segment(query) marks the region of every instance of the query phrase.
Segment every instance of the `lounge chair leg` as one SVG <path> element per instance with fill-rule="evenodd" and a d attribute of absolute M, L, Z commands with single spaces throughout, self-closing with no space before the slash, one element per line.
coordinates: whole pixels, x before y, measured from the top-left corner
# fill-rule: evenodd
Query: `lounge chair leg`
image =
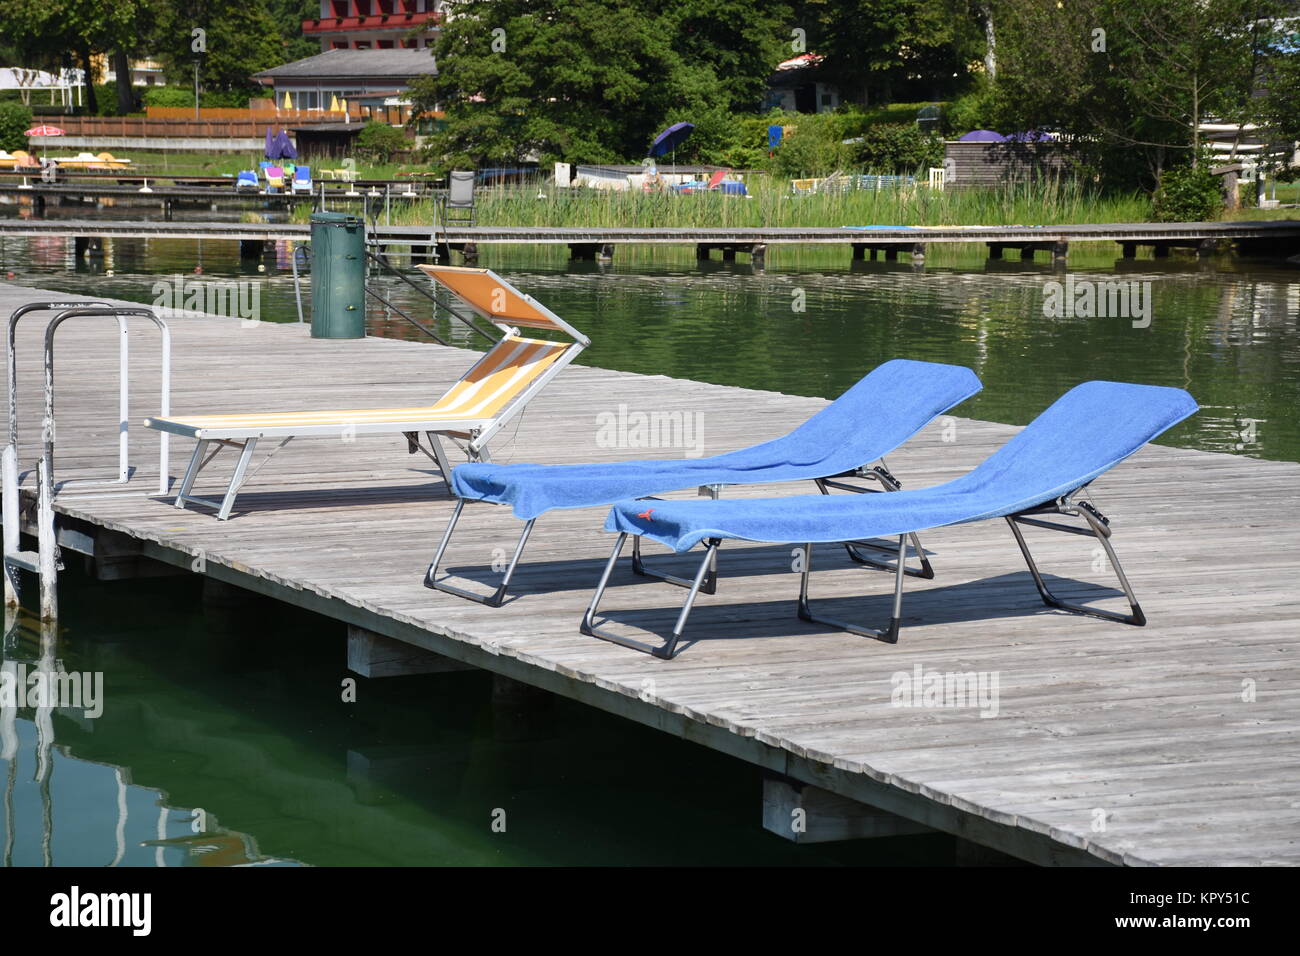
<path fill-rule="evenodd" d="M 895 586 L 892 615 L 888 626 L 883 630 L 865 627 L 814 615 L 811 611 L 808 598 L 809 581 L 811 570 L 812 546 L 805 543 L 798 606 L 798 616 L 803 620 L 829 626 L 862 636 L 868 637 L 892 644 L 898 641 L 900 625 L 903 583 L 906 572 L 903 560 L 906 556 L 906 535 L 900 535 L 898 543 L 899 560 L 894 564 Z"/>
<path fill-rule="evenodd" d="M 690 586 L 690 590 L 677 618 L 670 638 L 664 645 L 657 647 L 598 628 L 594 623 L 594 617 L 627 538 L 628 534 L 624 532 L 620 534 L 614 545 L 590 604 L 581 621 L 580 629 L 583 634 L 604 640 L 666 660 L 675 657 L 677 645 L 684 631 L 687 620 L 703 584 L 706 574 L 711 566 L 716 567 L 716 553 L 720 543 L 720 539 L 709 539 L 706 552 Z"/>
<path fill-rule="evenodd" d="M 191 491 L 197 476 L 205 463 L 203 459 L 207 447 L 211 442 L 207 440 L 197 440 L 194 452 L 188 465 L 176 497 L 175 504 L 177 508 L 184 509 L 187 498 Z"/>
<path fill-rule="evenodd" d="M 647 566 L 642 557 L 640 547 L 641 536 L 634 536 L 631 559 L 633 572 L 640 576 L 654 578 L 679 587 L 691 588 L 696 585 L 693 580 L 656 570 Z M 717 549 L 713 549 L 706 576 L 699 588 L 704 593 L 712 595 L 716 593 L 717 583 Z"/>
<path fill-rule="evenodd" d="M 1115 552 L 1109 540 L 1110 532 L 1106 524 L 1093 514 L 1092 509 L 1086 506 L 1079 506 L 1078 511 L 1088 523 L 1090 529 L 1078 529 L 1039 521 L 1029 520 L 1024 523 L 1081 534 L 1092 534 L 1101 544 L 1115 572 L 1131 608 L 1131 613 L 1126 614 L 1069 603 L 1057 598 L 1047 586 L 1038 568 L 1019 525 L 1022 516 L 1014 515 L 1006 518 L 1029 569 L 1041 598 L 1046 605 L 1062 610 L 1135 626 L 1144 626 L 1147 620 Z"/>
<path fill-rule="evenodd" d="M 526 522 L 510 562 L 498 587 L 492 594 L 486 596 L 453 586 L 437 580 L 438 569 L 467 500 L 460 497 L 457 502 L 451 519 L 433 559 L 426 572 L 424 582 L 425 586 L 493 607 L 498 607 L 502 605 L 514 572 L 526 545 L 529 536 L 536 519 L 531 519 Z"/>
<path fill-rule="evenodd" d="M 257 438 L 248 438 L 245 442 L 217 516 L 219 520 L 227 520 L 231 512 L 233 505 L 243 481 L 247 467 L 257 443 Z"/>
<path fill-rule="evenodd" d="M 843 545 L 850 559 L 856 563 L 881 570 L 894 571 L 894 564 L 888 561 L 866 555 L 859 549 L 876 547 L 863 542 L 845 542 Z M 909 537 L 921 564 L 920 569 L 906 568 L 903 572 L 909 576 L 932 580 L 935 576 L 932 565 L 926 556 L 918 535 L 912 532 Z M 868 474 L 876 478 L 886 492 L 901 491 L 901 483 L 882 465 L 871 469 Z M 826 479 L 818 479 L 815 483 L 823 495 L 830 494 L 829 488 L 834 487 L 859 493 L 871 493 L 876 489 L 865 489 L 844 483 Z M 888 549 L 877 549 L 887 553 Z"/>

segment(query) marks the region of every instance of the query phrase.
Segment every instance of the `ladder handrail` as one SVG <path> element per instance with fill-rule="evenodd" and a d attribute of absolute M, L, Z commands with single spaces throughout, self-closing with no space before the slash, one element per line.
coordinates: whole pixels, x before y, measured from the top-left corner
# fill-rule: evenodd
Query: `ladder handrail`
<path fill-rule="evenodd" d="M 67 309 L 87 307 L 102 308 L 113 308 L 106 303 L 90 301 L 92 302 L 55 302 L 31 303 L 21 306 L 14 311 L 9 318 L 6 342 L 6 365 L 8 377 L 8 399 L 9 403 L 8 426 L 8 443 L 17 445 L 17 400 L 16 369 L 16 328 L 18 321 L 26 315 L 38 311 L 62 311 Z"/>
<path fill-rule="evenodd" d="M 126 483 L 130 476 L 128 453 L 129 421 L 129 408 L 127 319 L 134 317 L 147 318 L 158 327 L 161 337 L 161 355 L 160 416 L 165 417 L 170 413 L 170 332 L 166 323 L 151 309 L 140 307 L 91 306 L 65 309 L 48 322 L 45 333 L 44 363 L 45 381 L 45 414 L 42 427 L 44 480 L 48 482 L 51 496 L 58 490 L 53 477 L 54 427 L 54 336 L 60 326 L 71 318 L 98 317 L 115 318 L 118 322 L 120 338 L 119 441 L 119 476 L 116 483 Z M 168 436 L 160 432 L 159 494 L 166 494 L 169 485 Z"/>

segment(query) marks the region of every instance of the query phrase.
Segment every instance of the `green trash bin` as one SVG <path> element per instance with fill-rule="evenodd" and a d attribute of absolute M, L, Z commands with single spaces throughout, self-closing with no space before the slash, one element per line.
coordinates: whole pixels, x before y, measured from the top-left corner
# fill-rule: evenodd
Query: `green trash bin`
<path fill-rule="evenodd" d="M 364 222 L 356 216 L 334 212 L 317 212 L 310 215 L 312 259 L 312 303 L 311 336 L 315 338 L 340 339 L 360 338 L 365 336 L 365 281 Z"/>

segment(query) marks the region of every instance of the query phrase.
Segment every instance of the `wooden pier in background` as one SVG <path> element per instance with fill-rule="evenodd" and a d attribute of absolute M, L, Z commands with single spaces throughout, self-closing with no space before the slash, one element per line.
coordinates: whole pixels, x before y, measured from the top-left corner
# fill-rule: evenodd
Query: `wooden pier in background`
<path fill-rule="evenodd" d="M 610 547 L 602 508 L 550 513 L 539 520 L 505 606 L 492 609 L 425 588 L 421 578 L 453 505 L 428 459 L 410 456 L 402 438 L 302 439 L 278 454 L 242 493 L 233 520 L 219 523 L 208 510 L 178 510 L 154 488 L 157 433 L 131 428 L 139 496 L 54 499 L 65 562 L 80 553 L 103 578 L 150 572 L 193 574 L 318 612 L 346 624 L 319 651 L 374 677 L 430 669 L 481 668 L 705 745 L 763 768 L 765 791 L 735 810 L 798 842 L 939 830 L 1037 864 L 1299 864 L 1300 860 L 1300 607 L 1296 556 L 1300 537 L 1300 465 L 1153 445 L 1105 476 L 1093 488 L 1150 622 L 1143 629 L 1051 611 L 1042 605 L 1004 522 L 990 521 L 927 532 L 922 538 L 938 576 L 907 580 L 901 641 L 891 646 L 797 620 L 790 549 L 728 543 L 722 554 L 718 593 L 701 596 L 678 658 L 667 663 L 579 634 L 578 622 Z M 401 406 L 428 402 L 468 364 L 460 349 L 396 340 L 312 341 L 305 327 L 196 316 L 173 319 L 172 412 Z M 574 366 L 533 401 L 516 432 L 493 449 L 497 461 L 579 462 L 645 455 L 648 450 L 600 447 L 598 414 L 619 409 L 700 415 L 706 455 L 780 435 L 826 405 L 824 400 Z M 56 479 L 114 473 L 117 449 L 114 323 L 86 320 L 59 353 Z M 960 476 L 1017 431 L 1010 425 L 942 418 L 889 458 L 889 468 L 910 488 Z M 447 560 L 448 569 L 487 590 L 520 529 L 506 509 L 481 506 L 468 511 Z M 830 547 L 817 550 L 816 593 L 830 615 L 878 619 L 890 600 L 890 576 L 853 565 Z M 1064 598 L 1116 604 L 1109 573 L 1080 538 L 1042 535 L 1040 563 Z M 623 569 L 616 574 L 602 607 L 618 625 L 666 632 L 685 592 Z M 21 465 L 28 472 L 40 452 L 42 322 L 31 320 L 18 333 Z M 896 690 L 916 677 L 970 674 L 997 680 L 995 706 L 902 706 Z M 160 368 L 144 326 L 133 354 L 133 423 L 153 412 Z M 63 296 L 4 284 L 0 310 Z M 811 485 L 726 490 L 729 495 L 811 493 Z M 799 810 L 813 830 L 781 832 Z M 175 443 L 173 470 L 189 451 Z"/>
<path fill-rule="evenodd" d="M 1032 226 L 818 228 L 788 227 L 754 228 L 616 228 L 378 225 L 369 230 L 370 241 L 382 246 L 406 246 L 414 250 L 456 250 L 473 260 L 481 247 L 497 245 L 565 245 L 574 259 L 612 259 L 618 246 L 694 246 L 698 258 L 706 259 L 719 250 L 725 260 L 746 253 L 757 266 L 763 262 L 770 247 L 849 245 L 855 260 L 881 252 L 891 261 L 901 253 L 922 262 L 931 246 L 945 244 L 985 244 L 991 258 L 1002 258 L 1005 250 L 1016 250 L 1021 259 L 1032 259 L 1039 251 L 1047 251 L 1054 262 L 1065 262 L 1072 243 L 1117 243 L 1124 258 L 1133 258 L 1140 248 L 1150 248 L 1158 259 L 1169 255 L 1171 249 L 1190 248 L 1205 256 L 1231 245 L 1239 254 L 1284 259 L 1300 252 L 1300 219 L 1191 223 L 1150 223 Z M 225 239 L 257 244 L 280 240 L 308 240 L 309 226 L 293 224 L 160 221 L 64 220 L 0 220 L 0 237 Z"/>

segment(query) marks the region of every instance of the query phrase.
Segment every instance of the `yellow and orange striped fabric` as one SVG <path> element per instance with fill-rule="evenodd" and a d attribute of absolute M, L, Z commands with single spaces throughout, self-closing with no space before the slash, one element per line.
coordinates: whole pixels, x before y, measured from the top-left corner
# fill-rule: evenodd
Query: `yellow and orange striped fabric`
<path fill-rule="evenodd" d="M 501 412 L 569 348 L 567 344 L 517 337 L 509 337 L 499 342 L 432 406 L 403 408 L 275 413 L 250 413 L 217 415 L 174 416 L 150 421 L 168 421 L 181 426 L 219 432 L 223 429 L 273 428 L 303 426 L 408 423 L 436 421 L 467 421 L 490 420 Z"/>

